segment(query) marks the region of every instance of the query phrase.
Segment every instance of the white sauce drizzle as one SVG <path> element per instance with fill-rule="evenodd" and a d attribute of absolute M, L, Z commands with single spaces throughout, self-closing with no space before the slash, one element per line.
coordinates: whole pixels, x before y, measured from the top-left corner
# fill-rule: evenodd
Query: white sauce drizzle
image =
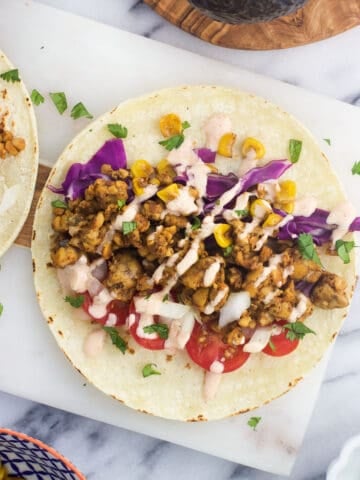
<path fill-rule="evenodd" d="M 270 227 L 264 227 L 264 232 L 262 236 L 260 237 L 255 246 L 255 251 L 259 251 L 265 243 L 267 241 L 268 237 L 273 235 L 274 232 L 283 226 L 291 220 L 293 219 L 293 215 L 286 215 L 277 225 Z"/>
<path fill-rule="evenodd" d="M 277 294 L 276 290 L 272 291 L 270 291 L 265 297 L 263 300 L 263 303 L 266 305 L 270 303 L 274 299 Z"/>
<path fill-rule="evenodd" d="M 214 261 L 205 271 L 203 281 L 204 287 L 208 287 L 212 285 L 220 269 L 221 265 L 219 261 Z"/>
<path fill-rule="evenodd" d="M 0 215 L 4 214 L 7 211 L 12 207 L 14 206 L 17 200 L 19 194 L 21 190 L 21 186 L 17 184 L 10 187 L 7 187 L 4 182 L 4 190 L 2 198 L 0 200 Z"/>
<path fill-rule="evenodd" d="M 256 288 L 264 282 L 267 278 L 277 267 L 281 262 L 283 257 L 279 254 L 270 258 L 268 266 L 263 268 L 263 270 L 261 274 L 258 278 L 254 283 L 255 288 Z"/>
<path fill-rule="evenodd" d="M 356 210 L 353 205 L 349 202 L 343 202 L 336 206 L 330 213 L 327 219 L 327 224 L 333 224 L 338 226 L 332 231 L 332 242 L 334 248 L 336 241 L 340 239 L 347 233 L 350 226 L 356 216 Z"/>
<path fill-rule="evenodd" d="M 224 364 L 217 360 L 215 360 L 210 366 L 210 372 L 214 373 L 218 373 L 218 374 L 223 372 L 224 370 Z"/>
<path fill-rule="evenodd" d="M 258 166 L 256 156 L 256 151 L 252 148 L 250 148 L 245 158 L 242 159 L 239 170 L 238 171 L 238 176 L 240 177 L 242 176 L 250 170 L 257 167 Z"/>
<path fill-rule="evenodd" d="M 307 297 L 303 294 L 299 293 L 298 297 L 299 301 L 297 305 L 292 310 L 289 317 L 289 322 L 292 323 L 296 322 L 306 311 L 308 303 Z"/>
<path fill-rule="evenodd" d="M 150 333 L 145 333 L 144 331 L 144 327 L 151 325 L 155 323 L 153 315 L 144 313 L 141 313 L 140 316 L 139 322 L 136 330 L 136 334 L 141 338 L 148 339 L 154 339 L 158 338 L 158 336 L 156 332 Z"/>
<path fill-rule="evenodd" d="M 317 207 L 317 200 L 315 197 L 311 196 L 304 196 L 296 199 L 294 205 L 294 209 L 292 213 L 292 214 L 297 216 L 301 215 L 302 216 L 307 217 L 313 214 L 315 211 Z"/>
<path fill-rule="evenodd" d="M 230 119 L 227 115 L 220 113 L 215 113 L 208 118 L 203 127 L 206 139 L 206 146 L 213 151 L 217 151 L 219 142 L 222 136 L 226 133 L 231 132 L 232 128 L 232 123 Z"/>
<path fill-rule="evenodd" d="M 275 326 L 271 326 L 267 327 L 261 327 L 257 328 L 249 341 L 243 348 L 244 351 L 248 353 L 257 353 L 263 350 L 266 346 L 270 340 L 271 336 L 280 334 L 282 330 L 281 327 Z"/>
<path fill-rule="evenodd" d="M 257 189 L 259 196 L 260 196 L 266 200 L 270 201 L 272 203 L 275 201 L 277 193 L 280 191 L 280 187 L 278 181 L 276 180 L 270 180 L 268 181 L 263 183 L 259 183 Z M 260 194 L 261 191 L 261 196 Z"/>
<path fill-rule="evenodd" d="M 174 167 L 177 173 L 181 173 L 185 170 L 187 166 L 190 166 L 194 164 L 198 161 L 198 157 L 193 150 L 195 146 L 193 140 L 187 137 L 184 141 L 179 148 L 171 150 L 167 157 L 167 161 Z"/>
<path fill-rule="evenodd" d="M 208 303 L 209 304 L 205 307 L 204 312 L 207 315 L 211 315 L 214 311 L 216 306 L 221 302 L 228 292 L 229 289 L 226 285 L 226 289 L 225 287 L 221 290 L 218 291 L 214 299 Z"/>
<path fill-rule="evenodd" d="M 198 212 L 198 207 L 195 202 L 195 198 L 191 194 L 189 190 L 189 186 L 181 188 L 177 197 L 167 203 L 167 211 L 170 213 L 178 216 L 181 215 L 187 216 L 193 213 Z"/>
<path fill-rule="evenodd" d="M 89 308 L 89 314 L 93 317 L 98 319 L 104 317 L 107 313 L 107 306 L 114 298 L 107 288 L 103 288 L 99 294 L 93 297 L 92 304 Z"/>

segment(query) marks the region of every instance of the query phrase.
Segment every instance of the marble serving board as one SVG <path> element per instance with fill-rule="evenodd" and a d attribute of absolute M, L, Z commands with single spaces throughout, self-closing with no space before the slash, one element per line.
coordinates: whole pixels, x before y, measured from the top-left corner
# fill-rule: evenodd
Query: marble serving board
<path fill-rule="evenodd" d="M 18 68 L 29 89 L 36 88 L 44 94 L 56 91 L 66 91 L 69 107 L 82 100 L 94 117 L 110 109 L 122 100 L 170 85 L 208 83 L 237 87 L 268 98 L 295 115 L 312 130 L 343 181 L 354 204 L 360 205 L 360 190 L 351 174 L 351 165 L 360 158 L 358 135 L 360 109 L 310 93 L 298 88 L 144 38 L 29 1 L 19 0 L 0 0 L 0 46 Z M 255 433 L 247 425 L 250 414 L 210 423 L 190 424 L 164 420 L 133 411 L 107 397 L 87 383 L 66 360 L 49 331 L 38 307 L 32 281 L 31 255 L 29 250 L 14 246 L 1 260 L 0 283 L 0 300 L 5 305 L 0 324 L 0 390 L 169 441 L 274 473 L 289 474 L 298 452 L 315 402 L 326 364 L 326 359 L 301 383 L 286 395 L 255 412 L 262 420 Z M 70 139 L 87 124 L 87 120 L 71 120 L 67 112 L 61 117 L 47 97 L 47 102 L 36 109 L 38 121 L 42 163 L 51 166 Z M 323 138 L 331 138 L 331 147 L 324 142 Z"/>

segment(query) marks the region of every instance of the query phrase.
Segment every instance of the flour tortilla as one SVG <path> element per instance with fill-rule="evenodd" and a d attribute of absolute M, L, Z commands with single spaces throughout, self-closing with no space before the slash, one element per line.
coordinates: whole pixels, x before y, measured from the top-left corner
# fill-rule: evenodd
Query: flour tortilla
<path fill-rule="evenodd" d="M 204 371 L 193 363 L 184 351 L 168 357 L 165 351 L 151 351 L 140 348 L 130 337 L 129 344 L 131 350 L 124 355 L 112 345 L 108 337 L 103 352 L 95 358 L 88 358 L 83 352 L 84 338 L 97 327 L 79 318 L 81 314 L 64 301 L 54 268 L 47 266 L 50 261 L 50 227 L 52 215 L 50 202 L 55 195 L 45 188 L 38 204 L 34 226 L 34 240 L 32 245 L 35 273 L 35 285 L 42 311 L 58 344 L 75 367 L 96 387 L 132 408 L 166 418 L 184 421 L 212 420 L 251 410 L 285 393 L 315 366 L 337 334 L 348 309 L 326 311 L 317 309 L 305 323 L 318 334 L 306 336 L 294 353 L 283 358 L 273 358 L 261 353 L 252 356 L 240 370 L 224 374 L 216 398 L 205 403 L 202 395 Z M 213 112 L 224 112 L 231 118 L 234 132 L 238 135 L 234 150 L 238 152 L 243 138 L 250 136 L 260 139 L 266 148 L 267 160 L 288 158 L 288 145 L 291 138 L 302 140 L 303 146 L 300 161 L 289 170 L 286 177 L 296 180 L 299 195 L 314 194 L 319 198 L 319 207 L 330 209 L 346 198 L 338 180 L 311 134 L 292 117 L 275 106 L 260 98 L 236 90 L 210 86 L 191 86 L 168 89 L 123 103 L 91 124 L 66 148 L 52 171 L 49 182 L 53 185 L 59 185 L 73 162 L 87 162 L 110 136 L 106 124 L 119 123 L 127 126 L 129 133 L 125 143 L 129 163 L 141 157 L 155 163 L 165 156 L 165 150 L 157 143 L 161 138 L 158 125 L 161 115 L 174 112 L 191 124 L 185 135 L 197 140 L 199 146 L 204 145 L 204 138 L 201 126 Z M 350 296 L 353 291 L 355 280 L 354 257 L 351 264 L 346 265 L 337 257 L 322 257 L 325 267 L 347 279 Z M 162 375 L 143 378 L 141 372 L 146 363 L 155 363 Z M 218 164 L 224 173 L 239 164 L 239 160 L 222 159 Z"/>
<path fill-rule="evenodd" d="M 2 256 L 15 240 L 23 225 L 29 212 L 34 191 L 38 166 L 38 147 L 36 121 L 30 97 L 22 81 L 18 82 L 8 82 L 0 78 L 0 121 L 4 118 L 5 129 L 10 131 L 17 137 L 23 138 L 26 143 L 25 149 L 16 156 L 8 156 L 4 159 L 0 158 L 0 256 Z M 0 74 L 15 68 L 0 50 Z M 5 201 L 5 197 L 12 198 L 10 202 Z"/>

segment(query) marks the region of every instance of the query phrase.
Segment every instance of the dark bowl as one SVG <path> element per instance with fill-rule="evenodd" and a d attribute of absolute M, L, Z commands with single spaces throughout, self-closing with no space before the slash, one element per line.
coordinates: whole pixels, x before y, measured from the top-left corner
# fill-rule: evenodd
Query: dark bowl
<path fill-rule="evenodd" d="M 293 13 L 300 8 L 303 7 L 308 0 L 188 0 L 192 5 L 197 8 L 206 15 L 216 20 L 226 23 L 234 24 L 249 23 L 267 22 L 279 17 Z"/>

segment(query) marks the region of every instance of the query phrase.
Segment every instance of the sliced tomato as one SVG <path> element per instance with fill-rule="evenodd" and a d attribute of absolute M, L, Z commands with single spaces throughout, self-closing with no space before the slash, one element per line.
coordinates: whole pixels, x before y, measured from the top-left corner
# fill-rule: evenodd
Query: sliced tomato
<path fill-rule="evenodd" d="M 115 325 L 117 326 L 124 325 L 129 311 L 129 304 L 127 304 L 115 299 L 107 305 L 107 311 L 106 315 L 100 318 L 96 318 L 92 316 L 89 310 L 92 304 L 92 299 L 89 293 L 85 291 L 84 296 L 84 301 L 82 307 L 85 312 L 94 320 L 98 323 L 105 325 L 109 314 L 112 313 L 116 315 L 117 319 Z"/>
<path fill-rule="evenodd" d="M 299 343 L 298 339 L 294 340 L 290 340 L 286 337 L 288 330 L 283 330 L 279 335 L 275 335 L 271 337 L 270 341 L 267 346 L 263 349 L 263 353 L 272 356 L 279 357 L 287 355 L 294 351 L 297 347 Z"/>
<path fill-rule="evenodd" d="M 130 332 L 133 337 L 137 343 L 141 345 L 143 348 L 153 350 L 161 350 L 165 348 L 165 339 L 158 337 L 153 339 L 140 337 L 137 333 L 138 325 L 139 327 L 140 314 L 136 312 L 134 302 L 131 302 L 129 310 L 129 315 L 135 315 L 135 321 L 131 324 L 130 328 Z M 154 318 L 154 323 L 158 323 L 159 316 L 155 315 Z"/>
<path fill-rule="evenodd" d="M 233 347 L 226 344 L 222 341 L 219 335 L 196 322 L 190 338 L 186 346 L 187 351 L 194 363 L 209 371 L 211 366 L 214 361 L 220 361 L 224 366 L 223 373 L 230 372 L 239 368 L 246 362 L 250 355 L 249 353 L 244 352 L 241 346 Z"/>

